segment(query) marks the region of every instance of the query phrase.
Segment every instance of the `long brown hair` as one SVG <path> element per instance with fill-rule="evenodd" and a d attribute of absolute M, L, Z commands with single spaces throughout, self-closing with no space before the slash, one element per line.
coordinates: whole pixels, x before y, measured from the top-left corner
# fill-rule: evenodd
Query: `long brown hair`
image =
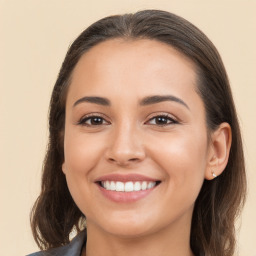
<path fill-rule="evenodd" d="M 208 132 L 212 132 L 223 122 L 229 123 L 232 129 L 232 144 L 228 163 L 222 175 L 212 181 L 205 180 L 200 193 L 196 201 L 192 218 L 191 235 L 190 241 L 192 250 L 195 255 L 217 256 L 232 256 L 235 249 L 235 231 L 234 224 L 244 202 L 246 191 L 246 181 L 243 150 L 240 131 L 235 108 L 227 75 L 220 56 L 211 41 L 196 27 L 184 19 L 168 12 L 157 10 L 145 10 L 133 14 L 117 15 L 104 18 L 93 24 L 80 34 L 70 47 L 63 63 L 52 94 L 49 117 L 49 142 L 43 168 L 41 193 L 34 205 L 31 214 L 31 224 L 34 237 L 39 247 L 45 249 L 56 247 L 69 243 L 69 234 L 74 226 L 81 232 L 81 221 L 85 220 L 85 217 L 75 204 L 69 192 L 65 177 L 62 171 L 62 164 L 64 160 L 63 140 L 65 117 L 65 105 L 68 86 L 72 78 L 72 72 L 82 55 L 96 44 L 114 38 L 132 39 L 137 40 L 141 38 L 160 41 L 173 47 L 193 61 L 197 69 L 198 84 L 197 89 L 204 103 L 206 114 Z"/>

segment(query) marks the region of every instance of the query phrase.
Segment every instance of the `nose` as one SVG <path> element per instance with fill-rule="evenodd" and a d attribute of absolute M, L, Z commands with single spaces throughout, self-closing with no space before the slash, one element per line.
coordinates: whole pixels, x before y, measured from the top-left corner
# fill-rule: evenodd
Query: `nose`
<path fill-rule="evenodd" d="M 108 147 L 106 153 L 106 160 L 117 165 L 122 166 L 128 166 L 140 162 L 144 160 L 146 155 L 145 152 L 142 137 L 140 133 L 134 128 L 124 123 L 121 127 L 116 127 L 116 129 L 112 131 L 110 138 Z"/>

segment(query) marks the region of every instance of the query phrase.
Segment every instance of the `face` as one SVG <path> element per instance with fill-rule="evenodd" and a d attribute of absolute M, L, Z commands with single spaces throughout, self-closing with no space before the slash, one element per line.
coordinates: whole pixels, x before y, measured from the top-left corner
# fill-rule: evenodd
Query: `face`
<path fill-rule="evenodd" d="M 142 236 L 165 230 L 181 229 L 190 225 L 194 204 L 203 182 L 207 166 L 208 152 L 207 132 L 203 102 L 196 91 L 196 75 L 193 63 L 170 46 L 151 40 L 125 41 L 121 39 L 115 39 L 99 44 L 82 56 L 75 68 L 67 96 L 64 147 L 65 158 L 63 168 L 72 197 L 82 212 L 86 215 L 88 230 L 96 230 L 118 236 Z"/>

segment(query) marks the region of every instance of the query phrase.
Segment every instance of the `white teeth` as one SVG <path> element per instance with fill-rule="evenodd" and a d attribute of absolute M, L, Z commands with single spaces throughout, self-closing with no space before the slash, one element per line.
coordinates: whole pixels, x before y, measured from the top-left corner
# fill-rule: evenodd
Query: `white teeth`
<path fill-rule="evenodd" d="M 147 189 L 153 188 L 156 184 L 156 182 L 150 182 L 149 184 L 148 182 Z"/>
<path fill-rule="evenodd" d="M 125 182 L 117 181 L 104 181 L 102 182 L 101 183 L 102 187 L 103 187 L 107 190 L 109 190 L 121 192 L 130 192 L 144 190 L 150 189 L 156 186 L 156 182 L 141 181 L 143 182 L 138 181 L 134 182 L 130 181 L 123 183 Z"/>
<path fill-rule="evenodd" d="M 134 190 L 133 182 L 126 182 L 125 185 L 125 190 L 124 188 L 125 192 L 129 192 Z"/>
<path fill-rule="evenodd" d="M 137 181 L 138 182 L 135 182 L 133 187 L 134 191 L 140 191 L 141 189 L 141 183 Z"/>
<path fill-rule="evenodd" d="M 145 181 L 143 181 L 141 187 L 142 190 L 146 190 L 147 188 L 147 182 Z"/>
<path fill-rule="evenodd" d="M 125 184 L 122 182 L 116 182 L 116 191 L 124 191 Z"/>
<path fill-rule="evenodd" d="M 114 190 L 112 191 L 116 190 L 116 185 L 114 181 L 111 181 L 110 186 L 110 190 Z"/>

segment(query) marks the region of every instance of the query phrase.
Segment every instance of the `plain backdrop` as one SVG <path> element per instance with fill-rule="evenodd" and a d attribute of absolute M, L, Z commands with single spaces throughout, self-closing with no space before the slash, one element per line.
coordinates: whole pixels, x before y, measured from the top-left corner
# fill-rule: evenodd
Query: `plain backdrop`
<path fill-rule="evenodd" d="M 239 246 L 239 256 L 256 256 L 256 198 L 256 99 L 256 16 L 256 0 L 250 0 L 147 0 L 112 0 L 108 1 L 100 0 L 8 0 L 0 0 L 0 132 L 0 255 L 11 256 L 23 255 L 38 250 L 32 238 L 29 223 L 29 214 L 33 203 L 39 193 L 40 185 L 41 168 L 46 147 L 48 134 L 47 127 L 48 106 L 52 88 L 68 47 L 80 32 L 93 22 L 105 16 L 137 11 L 148 8 L 161 9 L 176 13 L 187 19 L 204 31 L 217 47 L 222 57 L 230 79 L 243 133 L 249 186 L 248 200 L 242 216 L 237 225 L 241 229 L 238 234 Z"/>

